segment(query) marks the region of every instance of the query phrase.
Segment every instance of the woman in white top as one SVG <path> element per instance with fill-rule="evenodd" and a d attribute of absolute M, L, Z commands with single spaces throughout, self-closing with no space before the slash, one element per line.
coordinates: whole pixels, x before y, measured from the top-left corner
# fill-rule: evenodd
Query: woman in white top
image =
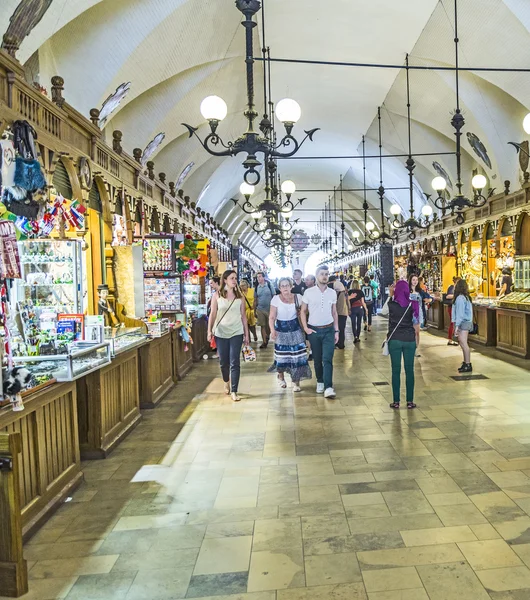
<path fill-rule="evenodd" d="M 278 379 L 281 387 L 285 389 L 286 385 L 284 374 L 289 373 L 293 383 L 293 392 L 301 392 L 300 379 L 311 379 L 312 375 L 309 367 L 304 334 L 299 321 L 298 312 L 302 305 L 302 297 L 297 294 L 292 294 L 293 281 L 285 276 L 279 280 L 280 294 L 273 297 L 270 308 L 269 321 L 271 337 L 275 344 L 274 351 L 274 363 L 267 371 L 278 373 Z"/>
<path fill-rule="evenodd" d="M 235 270 L 227 270 L 222 275 L 219 290 L 213 295 L 211 303 L 211 311 L 208 323 L 208 342 L 215 336 L 215 338 L 222 376 L 225 384 L 225 394 L 231 394 L 232 400 L 236 402 L 240 400 L 237 393 L 240 376 L 240 356 L 243 342 L 249 345 L 249 333 L 243 296 L 237 282 L 237 276 Z"/>

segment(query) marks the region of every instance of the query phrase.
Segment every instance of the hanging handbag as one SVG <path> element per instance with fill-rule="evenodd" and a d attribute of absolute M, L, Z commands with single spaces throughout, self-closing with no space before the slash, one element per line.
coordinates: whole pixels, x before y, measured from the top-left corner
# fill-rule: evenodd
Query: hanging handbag
<path fill-rule="evenodd" d="M 382 353 L 384 356 L 388 356 L 389 352 L 388 343 L 391 339 L 400 325 L 408 311 L 412 305 L 413 304 L 409 304 L 406 309 L 398 323 L 392 332 L 384 341 L 382 345 Z"/>
<path fill-rule="evenodd" d="M 256 360 L 256 355 L 254 349 L 249 345 L 243 345 L 242 350 L 243 358 L 245 362 L 251 362 Z"/>
<path fill-rule="evenodd" d="M 380 313 L 381 316 L 388 317 L 389 313 L 389 306 L 390 296 L 389 296 L 381 309 L 379 315 Z"/>

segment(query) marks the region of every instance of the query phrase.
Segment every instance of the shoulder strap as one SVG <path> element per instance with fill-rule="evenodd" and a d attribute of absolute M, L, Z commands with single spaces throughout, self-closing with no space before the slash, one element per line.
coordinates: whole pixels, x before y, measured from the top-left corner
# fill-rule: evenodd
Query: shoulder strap
<path fill-rule="evenodd" d="M 252 311 L 252 308 L 247 297 L 245 297 L 247 296 L 243 294 L 244 297 L 247 304 L 250 310 L 251 309 Z"/>
<path fill-rule="evenodd" d="M 275 295 L 275 291 L 272 286 L 270 281 L 268 279 L 267 281 L 268 285 L 270 292 L 271 290 L 271 295 L 273 296 Z"/>
<path fill-rule="evenodd" d="M 405 310 L 401 318 L 396 326 L 390 335 L 388 336 L 386 341 L 389 342 L 392 337 L 395 333 L 411 306 L 411 304 L 409 304 Z"/>

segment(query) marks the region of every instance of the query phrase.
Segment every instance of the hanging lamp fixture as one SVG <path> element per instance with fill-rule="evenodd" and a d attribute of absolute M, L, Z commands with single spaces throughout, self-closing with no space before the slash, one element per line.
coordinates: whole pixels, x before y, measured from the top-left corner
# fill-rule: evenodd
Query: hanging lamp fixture
<path fill-rule="evenodd" d="M 461 169 L 461 141 L 462 131 L 465 121 L 460 108 L 459 89 L 459 59 L 458 16 L 458 0 L 454 0 L 455 60 L 456 109 L 451 121 L 451 124 L 455 131 L 456 143 L 456 157 L 457 177 L 456 186 L 458 190 L 454 198 L 447 200 L 445 196 L 445 191 L 447 186 L 447 182 L 443 176 L 435 177 L 432 182 L 432 187 L 439 194 L 433 201 L 436 207 L 441 210 L 450 210 L 457 213 L 456 224 L 463 224 L 465 219 L 463 212 L 466 208 L 480 208 L 486 204 L 488 197 L 483 195 L 483 191 L 488 182 L 487 178 L 481 174 L 475 175 L 472 179 L 473 195 L 472 199 L 467 198 L 462 191 L 463 187 Z"/>
<path fill-rule="evenodd" d="M 368 249 L 372 247 L 374 242 L 378 241 L 380 234 L 375 228 L 374 222 L 368 221 L 368 213 L 369 207 L 366 194 L 366 163 L 365 140 L 365 136 L 363 135 L 362 140 L 363 156 L 362 154 L 363 162 L 363 203 L 362 207 L 364 214 L 363 222 L 364 226 L 364 239 L 360 242 L 360 232 L 356 230 L 352 233 L 353 238 L 352 242 L 355 247 L 364 249 Z"/>
<path fill-rule="evenodd" d="M 200 109 L 202 116 L 209 122 L 210 132 L 202 141 L 197 132 L 197 128 L 183 122 L 189 133 L 189 137 L 195 136 L 209 154 L 220 157 L 236 155 L 240 153 L 246 153 L 246 158 L 243 163 L 245 169 L 244 180 L 248 185 L 257 185 L 260 180 L 259 168 L 263 165 L 256 156 L 261 153 L 266 157 L 288 158 L 295 155 L 307 139 L 312 140 L 315 133 L 320 128 L 315 128 L 304 132 L 305 136 L 300 143 L 292 134 L 293 126 L 301 117 L 301 108 L 296 101 L 286 98 L 276 104 L 276 115 L 285 127 L 285 136 L 276 144 L 268 135 L 272 123 L 265 115 L 259 125 L 262 135 L 254 130 L 254 123 L 258 116 L 254 103 L 254 80 L 253 31 L 257 24 L 253 19 L 261 8 L 261 2 L 257 0 L 235 0 L 236 7 L 245 17 L 242 23 L 246 33 L 246 61 L 247 105 L 244 115 L 247 121 L 247 131 L 235 140 L 225 143 L 217 132 L 219 124 L 227 115 L 228 107 L 223 99 L 215 95 L 207 97 L 202 101 Z"/>
<path fill-rule="evenodd" d="M 433 213 L 433 209 L 429 204 L 425 204 L 422 208 L 422 218 L 415 218 L 414 201 L 414 189 L 413 185 L 415 164 L 412 154 L 411 123 L 410 84 L 409 73 L 409 57 L 407 53 L 405 62 L 406 68 L 407 119 L 408 135 L 408 156 L 405 165 L 408 172 L 409 182 L 409 198 L 410 202 L 409 209 L 409 216 L 406 220 L 401 214 L 401 207 L 398 203 L 391 206 L 390 210 L 394 217 L 392 224 L 396 232 L 401 233 L 407 233 L 410 240 L 416 239 L 416 229 L 427 229 L 437 217 L 436 215 L 431 219 Z"/>

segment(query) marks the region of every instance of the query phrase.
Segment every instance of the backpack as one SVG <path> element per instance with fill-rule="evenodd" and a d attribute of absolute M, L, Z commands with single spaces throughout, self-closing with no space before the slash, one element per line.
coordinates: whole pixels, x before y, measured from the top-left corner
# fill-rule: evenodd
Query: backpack
<path fill-rule="evenodd" d="M 361 289 L 365 297 L 365 302 L 368 303 L 372 303 L 373 301 L 373 289 L 370 284 L 364 284 Z"/>
<path fill-rule="evenodd" d="M 271 293 L 272 298 L 273 297 L 276 295 L 276 291 L 275 290 L 272 286 L 270 282 L 271 281 L 266 280 L 266 282 L 268 286 Z M 255 293 L 256 299 L 257 297 L 257 292 L 259 284 L 257 283 L 254 287 Z"/>

